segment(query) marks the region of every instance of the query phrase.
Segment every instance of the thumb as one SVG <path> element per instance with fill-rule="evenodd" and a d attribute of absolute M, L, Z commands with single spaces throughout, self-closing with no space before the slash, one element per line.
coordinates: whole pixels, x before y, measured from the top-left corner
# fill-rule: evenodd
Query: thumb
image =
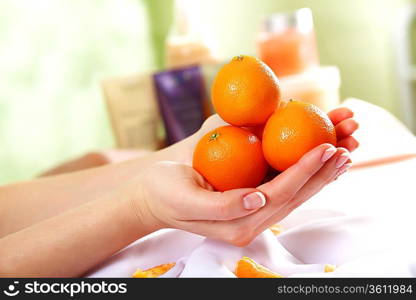
<path fill-rule="evenodd" d="M 192 219 L 205 220 L 231 220 L 248 215 L 258 210 L 266 204 L 266 198 L 263 193 L 253 188 L 237 189 L 221 192 L 210 191 L 200 187 L 194 189 L 187 195 L 189 203 L 192 203 L 192 206 L 188 206 L 189 211 L 183 212 Z"/>

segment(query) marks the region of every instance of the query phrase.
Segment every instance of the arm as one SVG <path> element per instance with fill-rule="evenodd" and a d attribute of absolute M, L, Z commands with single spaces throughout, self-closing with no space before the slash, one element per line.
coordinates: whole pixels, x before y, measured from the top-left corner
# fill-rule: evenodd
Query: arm
<path fill-rule="evenodd" d="M 214 115 L 207 120 L 198 132 L 186 139 L 165 149 L 138 158 L 123 162 L 57 176 L 42 178 L 33 181 L 14 184 L 0 187 L 0 237 L 19 230 L 72 208 L 98 198 L 135 175 L 146 166 L 158 161 L 169 160 L 187 164 L 191 163 L 193 150 L 200 137 L 210 130 L 225 124 L 218 116 Z M 335 126 L 339 139 L 338 146 L 353 151 L 358 145 L 357 141 L 350 135 L 357 129 L 357 123 L 352 119 L 353 115 L 351 111 L 345 108 L 340 108 L 328 113 Z"/>
<path fill-rule="evenodd" d="M 245 245 L 269 226 L 271 222 L 276 222 L 289 213 L 299 201 L 305 201 L 338 173 L 338 169 L 334 167 L 336 160 L 346 151 L 329 145 L 321 145 L 312 151 L 295 166 L 278 176 L 272 181 L 257 188 L 236 189 L 221 193 L 209 190 L 206 182 L 193 168 L 184 164 L 172 162 L 155 162 L 144 169 L 139 174 L 106 195 L 81 205 L 0 239 L 0 277 L 70 277 L 81 276 L 98 264 L 140 237 L 161 228 L 178 228 L 241 246 Z M 326 161 L 321 159 L 327 149 L 331 149 L 332 158 Z"/>
<path fill-rule="evenodd" d="M 155 162 L 167 160 L 190 164 L 192 159 L 193 148 L 201 136 L 210 130 L 221 125 L 226 124 L 216 115 L 207 120 L 198 132 L 178 143 L 159 151 L 126 161 L 59 175 L 40 178 L 32 181 L 0 186 L 0 238 L 6 235 L 17 231 L 48 218 L 100 197 L 134 176 L 147 166 Z M 75 167 L 71 164 L 63 169 L 52 171 L 72 171 Z"/>
<path fill-rule="evenodd" d="M 129 179 L 134 176 L 148 165 L 160 160 L 173 160 L 178 157 L 179 161 L 183 151 L 177 149 L 187 145 L 189 141 L 185 140 L 179 145 L 174 145 L 163 150 L 156 152 L 131 160 L 123 162 L 71 173 L 41 178 L 32 181 L 13 184 L 0 187 L 0 238 L 6 235 L 17 231 L 43 220 L 93 200 L 98 199 Z"/>
<path fill-rule="evenodd" d="M 27 228 L 0 239 L 0 277 L 52 277 L 80 276 L 106 258 L 110 256 L 140 237 L 145 235 L 157 229 L 142 222 L 147 218 L 136 215 L 137 211 L 132 205 L 131 197 L 125 194 L 123 190 L 119 189 L 106 196 L 86 203 L 52 218 L 45 220 Z"/>
<path fill-rule="evenodd" d="M 93 174 L 113 187 L 110 191 L 106 186 L 93 200 L 87 197 L 84 203 L 48 219 L 39 222 L 29 227 L 0 238 L 0 276 L 61 276 L 80 276 L 113 254 L 137 239 L 160 228 L 176 228 L 189 231 L 212 238 L 223 240 L 238 246 L 246 245 L 260 233 L 272 224 L 279 221 L 343 172 L 348 168 L 348 151 L 343 148 L 336 148 L 331 145 L 323 144 L 310 151 L 296 164 L 270 181 L 256 188 L 237 189 L 224 192 L 214 192 L 209 189 L 209 184 L 193 168 L 186 164 L 187 152 L 177 146 L 171 148 L 170 152 L 185 163 L 165 162 L 159 161 L 153 162 L 149 159 L 141 165 L 141 170 L 119 167 L 106 172 Z M 111 181 L 111 176 L 118 176 L 125 179 L 117 184 Z M 188 147 L 193 142 L 187 139 Z"/>

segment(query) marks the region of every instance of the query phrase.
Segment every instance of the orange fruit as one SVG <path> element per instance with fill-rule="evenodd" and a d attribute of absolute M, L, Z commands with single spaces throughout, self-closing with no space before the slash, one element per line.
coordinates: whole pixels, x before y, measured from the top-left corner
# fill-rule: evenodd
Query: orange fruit
<path fill-rule="evenodd" d="M 325 143 L 329 143 L 335 146 L 337 142 L 336 134 L 334 126 L 326 114 L 316 106 L 308 103 L 291 100 L 287 102 L 282 102 L 280 106 L 269 119 L 266 124 L 263 134 L 262 145 L 265 158 L 272 167 L 279 171 L 284 171 L 299 160 L 303 155 L 318 145 Z"/>
<path fill-rule="evenodd" d="M 168 271 L 176 265 L 177 264 L 173 262 L 173 263 L 162 264 L 146 270 L 137 269 L 135 272 L 132 276 L 134 278 L 156 278 L 162 275 Z"/>
<path fill-rule="evenodd" d="M 272 271 L 261 265 L 257 263 L 252 259 L 248 257 L 244 257 L 238 261 L 237 266 L 235 271 L 235 275 L 239 278 L 282 278 L 283 276 Z"/>
<path fill-rule="evenodd" d="M 278 80 L 274 73 L 268 66 L 258 59 L 250 56 L 245 56 L 241 55 L 235 57 L 221 68 L 214 79 L 211 92 L 213 105 L 216 111 L 225 122 L 237 126 L 254 126 L 264 124 L 277 107 L 280 100 L 280 90 Z"/>
<path fill-rule="evenodd" d="M 265 124 L 263 124 L 261 125 L 249 127 L 242 127 L 247 130 L 248 130 L 254 134 L 261 140 L 262 140 Z"/>
<path fill-rule="evenodd" d="M 324 272 L 326 273 L 333 272 L 336 270 L 336 266 L 331 264 L 325 264 L 324 268 Z"/>
<path fill-rule="evenodd" d="M 204 135 L 198 143 L 195 148 L 193 156 L 193 167 L 197 171 L 218 191 L 224 191 L 232 189 L 241 188 L 255 187 L 263 180 L 268 166 L 264 158 L 262 150 L 261 142 L 257 136 L 249 131 L 238 127 L 230 126 L 222 126 Z"/>

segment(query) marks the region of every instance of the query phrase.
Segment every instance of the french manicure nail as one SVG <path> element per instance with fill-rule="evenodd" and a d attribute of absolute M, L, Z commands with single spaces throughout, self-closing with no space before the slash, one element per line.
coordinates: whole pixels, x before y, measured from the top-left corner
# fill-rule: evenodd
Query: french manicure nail
<path fill-rule="evenodd" d="M 330 147 L 324 151 L 324 152 L 321 159 L 323 163 L 327 161 L 336 153 L 337 149 L 334 147 L 332 146 Z"/>
<path fill-rule="evenodd" d="M 343 174 L 350 168 L 352 164 L 351 163 L 347 163 L 345 164 L 340 168 L 338 172 L 338 176 L 342 175 Z"/>
<path fill-rule="evenodd" d="M 335 167 L 338 168 L 342 167 L 350 158 L 348 153 L 344 153 L 340 155 L 337 160 L 336 163 Z"/>
<path fill-rule="evenodd" d="M 260 192 L 255 192 L 245 196 L 243 199 L 243 205 L 245 209 L 250 210 L 256 209 L 260 208 L 264 206 L 266 202 L 266 199 L 264 195 Z"/>

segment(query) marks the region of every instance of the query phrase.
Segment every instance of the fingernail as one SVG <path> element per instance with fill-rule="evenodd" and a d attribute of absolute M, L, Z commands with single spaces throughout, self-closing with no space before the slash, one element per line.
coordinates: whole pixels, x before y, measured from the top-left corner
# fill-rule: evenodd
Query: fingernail
<path fill-rule="evenodd" d="M 337 160 L 336 163 L 335 167 L 338 168 L 342 167 L 350 158 L 348 153 L 344 153 L 340 155 Z"/>
<path fill-rule="evenodd" d="M 338 172 L 338 176 L 342 175 L 343 174 L 350 168 L 352 164 L 351 163 L 347 163 L 345 164 L 340 168 Z"/>
<path fill-rule="evenodd" d="M 260 208 L 264 206 L 266 202 L 266 199 L 264 195 L 260 192 L 255 192 L 245 196 L 243 199 L 243 205 L 245 209 L 250 210 L 256 209 Z"/>
<path fill-rule="evenodd" d="M 330 147 L 324 151 L 324 152 L 321 159 L 323 163 L 327 161 L 336 153 L 337 149 L 334 147 L 332 146 Z"/>

